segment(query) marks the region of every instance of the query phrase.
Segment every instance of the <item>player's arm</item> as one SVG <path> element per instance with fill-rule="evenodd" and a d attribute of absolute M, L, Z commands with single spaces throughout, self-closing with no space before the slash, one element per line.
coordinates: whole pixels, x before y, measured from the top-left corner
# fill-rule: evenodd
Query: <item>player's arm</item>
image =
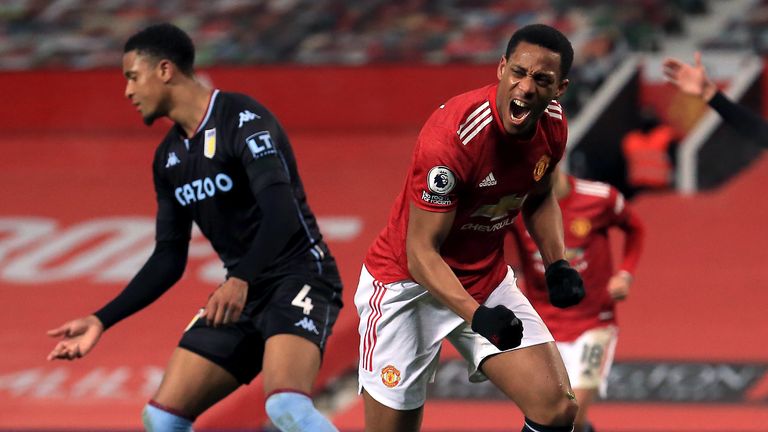
<path fill-rule="evenodd" d="M 64 337 L 48 355 L 48 360 L 61 359 L 71 360 L 82 357 L 92 350 L 103 332 L 118 322 L 137 312 L 155 301 L 182 277 L 187 261 L 189 240 L 191 231 L 191 218 L 181 210 L 163 181 L 156 174 L 155 179 L 158 207 L 156 222 L 156 242 L 154 251 L 143 266 L 121 293 L 94 314 L 67 322 L 57 328 L 47 332 L 50 337 Z"/>
<path fill-rule="evenodd" d="M 717 92 L 709 102 L 709 104 L 723 119 L 727 123 L 744 136 L 752 140 L 762 147 L 768 148 L 768 140 L 764 137 L 768 137 L 768 122 L 751 110 L 743 106 L 732 101 L 720 92 Z"/>
<path fill-rule="evenodd" d="M 472 317 L 479 306 L 478 302 L 468 293 L 440 254 L 440 247 L 447 236 L 455 218 L 455 210 L 444 212 L 431 212 L 420 208 L 411 203 L 408 227 L 406 238 L 406 249 L 409 271 L 414 280 L 423 286 L 441 302 L 468 322 L 472 322 Z"/>
<path fill-rule="evenodd" d="M 525 272 L 531 267 L 530 256 L 527 252 L 525 244 L 524 231 L 520 221 L 516 221 L 515 225 L 509 231 L 505 245 L 505 257 L 509 266 L 515 270 L 516 281 L 519 288 L 525 293 L 528 288 L 527 284 L 528 276 Z"/>
<path fill-rule="evenodd" d="M 694 64 L 690 65 L 675 58 L 666 58 L 663 64 L 663 73 L 666 80 L 677 87 L 680 91 L 700 98 L 707 103 L 723 118 L 724 122 L 728 123 L 743 135 L 753 140 L 763 147 L 768 147 L 768 142 L 763 137 L 768 136 L 768 122 L 751 110 L 727 98 L 723 93 L 719 91 L 717 85 L 709 78 L 701 61 L 701 52 L 696 52 L 694 56 Z"/>
<path fill-rule="evenodd" d="M 551 172 L 544 176 L 529 194 L 523 204 L 522 213 L 527 230 L 539 249 L 545 268 L 545 277 L 548 289 L 550 303 L 557 307 L 565 308 L 579 303 L 584 296 L 583 282 L 577 271 L 572 268 L 564 258 L 565 249 L 564 245 L 562 215 L 553 190 L 554 177 Z"/>
<path fill-rule="evenodd" d="M 617 272 L 612 277 L 609 281 L 607 289 L 614 300 L 624 300 L 629 294 L 630 288 L 633 281 L 636 267 L 642 253 L 645 235 L 645 231 L 643 223 L 633 210 L 629 206 L 625 206 L 621 213 L 620 218 L 616 226 L 623 231 L 625 235 L 622 261 Z"/>
<path fill-rule="evenodd" d="M 92 315 L 70 321 L 53 330 L 47 332 L 50 337 L 64 337 L 49 354 L 48 360 L 59 359 L 75 359 L 86 355 L 95 345 L 103 332 L 118 322 L 144 308 L 156 300 L 181 278 L 186 264 L 188 241 L 164 241 L 157 243 L 154 251 L 142 268 L 119 295 Z"/>
<path fill-rule="evenodd" d="M 261 223 L 248 251 L 230 271 L 227 280 L 211 295 L 206 306 L 204 315 L 209 323 L 215 327 L 232 323 L 237 321 L 246 303 L 248 288 L 248 281 L 254 280 L 275 258 L 285 248 L 291 237 L 301 228 L 290 184 L 281 182 L 268 185 L 254 193 L 262 215 Z M 248 168 L 249 177 L 254 178 L 258 177 L 257 169 Z"/>
<path fill-rule="evenodd" d="M 564 259 L 565 246 L 564 245 L 562 215 L 553 190 L 554 177 L 551 173 L 547 173 L 528 195 L 521 210 L 527 230 L 538 247 L 542 257 L 545 267 L 559 260 Z"/>
<path fill-rule="evenodd" d="M 289 176 L 278 152 L 278 141 L 287 139 L 284 133 L 272 116 L 252 106 L 252 112 L 259 112 L 261 116 L 240 126 L 228 144 L 234 157 L 239 159 L 247 174 L 250 188 L 253 194 L 261 216 L 259 227 L 248 249 L 235 266 L 228 269 L 228 278 L 210 296 L 203 315 L 209 324 L 215 327 L 232 323 L 237 321 L 246 303 L 249 283 L 258 277 L 284 249 L 294 234 L 301 229 L 301 225 Z"/>
<path fill-rule="evenodd" d="M 466 321 L 471 324 L 472 329 L 502 350 L 517 347 L 521 343 L 523 331 L 522 324 L 512 311 L 501 305 L 491 308 L 481 305 L 468 293 L 440 254 L 440 247 L 447 236 L 455 218 L 455 210 L 444 212 L 432 212 L 420 209 L 411 202 L 406 245 L 409 272 L 416 282 L 425 287 L 432 295 Z"/>

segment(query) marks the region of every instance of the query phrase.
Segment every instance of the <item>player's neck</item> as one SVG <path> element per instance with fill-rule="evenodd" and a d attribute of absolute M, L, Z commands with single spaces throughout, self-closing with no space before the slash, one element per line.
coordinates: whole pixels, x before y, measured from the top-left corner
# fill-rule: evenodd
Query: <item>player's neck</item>
<path fill-rule="evenodd" d="M 176 88 L 173 97 L 173 105 L 168 115 L 170 119 L 182 127 L 188 137 L 192 137 L 195 133 L 206 113 L 210 102 L 211 95 L 213 90 L 194 80 L 191 80 Z"/>

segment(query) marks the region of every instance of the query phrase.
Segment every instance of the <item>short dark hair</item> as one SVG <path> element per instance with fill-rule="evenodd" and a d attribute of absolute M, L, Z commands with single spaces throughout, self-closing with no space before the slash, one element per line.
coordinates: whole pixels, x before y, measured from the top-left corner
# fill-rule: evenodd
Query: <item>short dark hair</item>
<path fill-rule="evenodd" d="M 559 54 L 561 58 L 560 66 L 561 80 L 567 77 L 573 62 L 573 49 L 571 44 L 565 35 L 556 29 L 550 26 L 542 24 L 530 24 L 519 29 L 513 34 L 508 43 L 505 56 L 508 60 L 511 54 L 517 47 L 520 42 L 526 42 L 541 46 Z"/>
<path fill-rule="evenodd" d="M 138 32 L 129 38 L 125 44 L 124 49 L 124 53 L 136 50 L 138 53 L 156 58 L 158 60 L 167 59 L 174 63 L 185 75 L 191 76 L 194 72 L 194 63 L 195 51 L 194 46 L 189 36 L 182 30 L 173 24 L 167 23 L 163 23 L 150 26 Z"/>

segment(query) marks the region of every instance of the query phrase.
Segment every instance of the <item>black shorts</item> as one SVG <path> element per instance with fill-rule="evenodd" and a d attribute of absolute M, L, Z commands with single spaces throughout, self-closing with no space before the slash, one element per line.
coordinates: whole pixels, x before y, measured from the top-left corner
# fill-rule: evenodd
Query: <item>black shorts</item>
<path fill-rule="evenodd" d="M 269 283 L 270 286 L 251 286 L 249 290 L 269 290 L 271 294 L 248 302 L 237 323 L 222 327 L 214 328 L 207 325 L 204 319 L 195 318 L 180 340 L 179 346 L 202 356 L 217 364 L 229 372 L 242 384 L 249 384 L 262 370 L 265 343 L 268 337 L 279 334 L 292 334 L 300 336 L 314 343 L 320 348 L 321 354 L 342 306 L 341 295 L 341 284 L 337 274 L 331 277 L 312 275 L 301 276 L 294 274 Z"/>

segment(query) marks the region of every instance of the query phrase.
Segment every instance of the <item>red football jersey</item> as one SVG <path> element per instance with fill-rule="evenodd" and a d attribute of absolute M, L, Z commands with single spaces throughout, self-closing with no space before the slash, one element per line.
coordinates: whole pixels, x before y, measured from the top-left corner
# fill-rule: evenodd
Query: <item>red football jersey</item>
<path fill-rule="evenodd" d="M 369 272 L 378 280 L 384 283 L 413 279 L 407 270 L 406 239 L 410 202 L 427 211 L 438 212 L 457 211 L 453 225 L 441 248 L 441 255 L 467 290 L 481 304 L 507 273 L 503 250 L 504 236 L 512 224 L 527 194 L 544 175 L 550 172 L 563 155 L 567 136 L 567 125 L 561 106 L 553 100 L 537 123 L 535 132 L 530 139 L 520 139 L 506 134 L 496 107 L 497 85 L 490 85 L 452 98 L 433 113 L 420 132 L 404 188 L 395 201 L 387 225 L 374 241 L 364 261 Z"/>
<path fill-rule="evenodd" d="M 516 223 L 513 236 L 518 247 L 524 278 L 526 295 L 541 316 L 556 340 L 561 341 L 572 341 L 587 330 L 616 322 L 615 304 L 607 290 L 607 283 L 614 273 L 608 232 L 611 227 L 618 227 L 626 233 L 623 260 L 619 268 L 633 274 L 640 253 L 642 238 L 642 225 L 625 202 L 623 196 L 613 187 L 604 183 L 583 180 L 568 176 L 571 192 L 559 201 L 563 217 L 564 237 L 566 249 L 566 258 L 581 275 L 584 282 L 586 296 L 579 304 L 565 309 L 554 307 L 549 303 L 542 260 L 536 245 L 525 229 L 522 220 Z"/>

